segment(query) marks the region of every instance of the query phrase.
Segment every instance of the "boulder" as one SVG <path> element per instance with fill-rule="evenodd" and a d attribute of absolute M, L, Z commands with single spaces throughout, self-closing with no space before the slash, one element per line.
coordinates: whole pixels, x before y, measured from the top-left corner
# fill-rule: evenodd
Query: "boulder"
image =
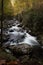
<path fill-rule="evenodd" d="M 8 49 L 12 52 L 10 53 L 14 53 L 12 54 L 15 55 L 19 57 L 19 56 L 28 55 L 29 55 L 30 59 L 32 57 L 37 57 L 35 58 L 40 57 L 40 59 L 43 55 L 43 49 L 39 46 L 31 46 L 27 44 L 20 44 L 16 45 L 12 45 L 6 48 Z"/>
<path fill-rule="evenodd" d="M 31 46 L 26 44 L 19 44 L 16 46 L 10 46 L 10 50 L 11 48 L 14 52 L 24 54 L 28 54 L 28 52 L 31 48 Z"/>

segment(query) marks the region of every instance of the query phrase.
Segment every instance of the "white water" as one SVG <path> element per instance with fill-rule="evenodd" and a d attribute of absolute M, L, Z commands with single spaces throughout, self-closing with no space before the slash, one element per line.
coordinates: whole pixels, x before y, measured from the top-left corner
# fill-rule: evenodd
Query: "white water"
<path fill-rule="evenodd" d="M 38 43 L 36 39 L 37 38 L 30 35 L 31 34 L 26 33 L 26 36 L 22 43 L 22 44 L 25 43 L 23 44 L 28 44 L 32 46 L 33 45 L 38 45 Z M 20 44 L 20 43 L 19 42 L 19 44 Z"/>
<path fill-rule="evenodd" d="M 20 24 L 16 24 L 16 25 L 11 27 L 11 29 L 10 27 L 8 33 L 10 36 L 10 40 L 9 38 L 10 44 L 10 45 L 14 45 L 21 44 L 27 44 L 32 46 L 33 45 L 39 45 L 38 40 L 37 42 L 36 37 L 32 36 L 25 31 L 27 30 L 24 30 L 20 27 L 17 26 Z M 24 36 L 24 38 L 21 37 Z M 11 30 L 12 30 L 12 31 L 11 32 Z M 22 30 L 22 31 L 21 32 L 21 30 Z"/>

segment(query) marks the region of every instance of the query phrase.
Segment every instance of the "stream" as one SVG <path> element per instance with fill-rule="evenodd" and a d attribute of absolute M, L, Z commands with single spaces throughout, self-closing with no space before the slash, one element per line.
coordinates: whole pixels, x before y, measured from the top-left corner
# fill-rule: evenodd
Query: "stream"
<path fill-rule="evenodd" d="M 27 44 L 31 46 L 39 45 L 38 40 L 37 42 L 37 37 L 31 36 L 28 32 L 27 34 L 27 30 L 24 30 L 20 25 L 21 23 L 17 21 L 15 21 L 13 26 L 10 27 L 7 32 L 7 35 L 9 35 L 9 37 L 8 41 L 4 43 L 5 47 L 7 45 L 16 45 L 23 44 Z"/>

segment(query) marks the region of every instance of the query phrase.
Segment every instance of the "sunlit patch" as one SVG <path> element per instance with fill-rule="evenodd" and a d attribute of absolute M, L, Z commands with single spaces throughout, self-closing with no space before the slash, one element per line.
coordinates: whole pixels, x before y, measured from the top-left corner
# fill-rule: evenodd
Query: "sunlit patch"
<path fill-rule="evenodd" d="M 10 0 L 11 3 L 14 8 L 14 6 L 15 0 Z"/>
<path fill-rule="evenodd" d="M 10 2 L 14 12 L 13 14 L 16 15 L 21 13 L 22 12 L 32 8 L 32 6 L 33 6 L 31 1 L 22 1 L 21 3 L 21 0 L 10 0 Z"/>

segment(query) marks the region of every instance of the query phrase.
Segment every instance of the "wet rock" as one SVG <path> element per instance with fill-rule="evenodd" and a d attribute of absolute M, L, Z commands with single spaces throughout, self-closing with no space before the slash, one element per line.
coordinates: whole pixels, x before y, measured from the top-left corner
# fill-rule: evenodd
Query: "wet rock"
<path fill-rule="evenodd" d="M 22 54 L 28 54 L 31 48 L 31 46 L 26 44 L 19 44 L 21 45 L 14 46 L 10 46 L 10 50 L 11 48 L 14 52 L 15 54 L 15 52 L 19 54 L 21 53 Z"/>
<path fill-rule="evenodd" d="M 19 56 L 17 57 L 24 55 L 29 55 L 30 58 L 35 56 L 36 57 L 41 57 L 43 51 L 40 50 L 42 50 L 41 47 L 37 46 L 31 46 L 27 44 L 20 44 L 19 46 L 19 44 L 16 46 L 9 46 L 8 48 L 13 54 L 14 55 Z"/>

